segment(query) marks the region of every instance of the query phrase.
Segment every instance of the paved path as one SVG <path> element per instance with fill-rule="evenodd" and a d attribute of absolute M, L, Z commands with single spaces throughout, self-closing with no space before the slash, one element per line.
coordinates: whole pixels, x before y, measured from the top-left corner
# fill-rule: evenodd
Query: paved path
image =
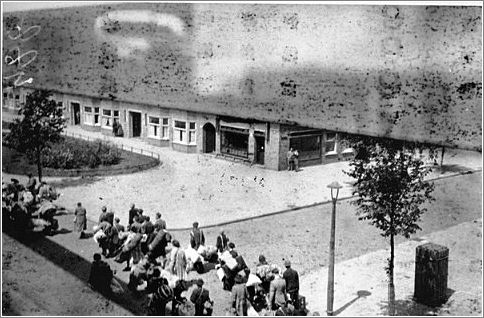
<path fill-rule="evenodd" d="M 432 308 L 413 302 L 415 271 L 415 259 L 416 247 L 427 242 L 443 245 L 449 248 L 448 273 L 448 287 L 453 293 L 443 307 L 439 309 L 439 315 L 449 313 L 460 315 L 480 315 L 482 303 L 482 260 L 480 256 L 482 252 L 482 219 L 466 222 L 442 231 L 434 232 L 418 240 L 407 241 L 396 246 L 395 253 L 395 270 L 394 275 L 396 299 L 396 315 L 413 316 L 434 315 Z M 333 311 L 339 316 L 380 316 L 387 315 L 388 286 L 384 269 L 390 248 L 369 253 L 340 263 L 335 264 L 335 286 Z M 308 307 L 313 311 L 317 311 L 322 315 L 326 315 L 327 301 L 327 284 L 328 270 L 326 266 L 302 277 L 300 286 L 301 294 L 306 295 Z"/>

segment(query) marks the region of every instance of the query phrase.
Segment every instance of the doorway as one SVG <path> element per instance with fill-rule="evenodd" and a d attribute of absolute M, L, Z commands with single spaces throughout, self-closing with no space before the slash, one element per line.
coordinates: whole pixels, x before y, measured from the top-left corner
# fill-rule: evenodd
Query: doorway
<path fill-rule="evenodd" d="M 256 164 L 260 164 L 263 165 L 264 163 L 265 142 L 265 137 L 263 136 L 254 136 L 255 140 L 256 151 L 255 154 L 255 160 Z"/>
<path fill-rule="evenodd" d="M 215 151 L 215 143 L 216 139 L 215 128 L 211 123 L 208 123 L 203 126 L 204 152 L 205 153 L 211 153 Z"/>
<path fill-rule="evenodd" d="M 137 112 L 130 112 L 132 111 L 129 112 L 130 116 L 129 120 L 130 118 L 131 137 L 140 137 L 141 135 L 141 113 Z"/>
<path fill-rule="evenodd" d="M 80 125 L 81 121 L 80 106 L 80 104 L 76 102 L 71 102 L 71 109 L 72 109 L 74 125 Z"/>

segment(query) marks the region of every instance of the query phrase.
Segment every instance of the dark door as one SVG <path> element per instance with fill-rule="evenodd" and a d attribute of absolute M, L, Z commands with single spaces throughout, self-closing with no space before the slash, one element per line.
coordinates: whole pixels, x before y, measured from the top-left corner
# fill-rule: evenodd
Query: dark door
<path fill-rule="evenodd" d="M 132 137 L 140 137 L 141 135 L 141 113 L 134 112 L 130 112 L 132 125 Z"/>
<path fill-rule="evenodd" d="M 215 140 L 216 136 L 215 132 L 215 128 L 212 124 L 208 123 L 203 126 L 204 138 L 204 152 L 207 153 L 211 153 L 215 151 Z"/>
<path fill-rule="evenodd" d="M 72 109 L 74 117 L 74 125 L 80 125 L 80 116 L 81 118 L 80 109 L 80 104 L 78 103 L 71 103 L 72 107 Z"/>
<path fill-rule="evenodd" d="M 264 160 L 265 144 L 265 137 L 261 136 L 255 136 L 256 152 L 256 163 L 259 164 L 264 164 Z"/>

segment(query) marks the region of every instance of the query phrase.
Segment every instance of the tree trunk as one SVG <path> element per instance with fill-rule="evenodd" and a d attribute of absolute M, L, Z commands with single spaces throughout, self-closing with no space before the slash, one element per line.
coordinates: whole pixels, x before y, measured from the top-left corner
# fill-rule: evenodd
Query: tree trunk
<path fill-rule="evenodd" d="M 37 150 L 37 167 L 38 173 L 39 183 L 42 182 L 42 169 L 41 154 L 41 150 Z"/>
<path fill-rule="evenodd" d="M 388 315 L 390 316 L 394 316 L 395 314 L 395 290 L 393 277 L 394 275 L 394 236 L 392 233 L 390 236 L 390 241 L 391 253 L 389 263 L 389 272 L 388 299 Z"/>
<path fill-rule="evenodd" d="M 445 147 L 442 147 L 441 157 L 440 166 L 441 168 L 443 165 L 444 155 L 445 151 Z"/>

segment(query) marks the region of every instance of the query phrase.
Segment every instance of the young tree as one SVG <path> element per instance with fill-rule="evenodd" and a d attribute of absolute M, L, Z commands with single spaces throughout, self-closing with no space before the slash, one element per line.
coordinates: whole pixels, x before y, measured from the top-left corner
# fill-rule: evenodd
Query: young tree
<path fill-rule="evenodd" d="M 38 171 L 39 181 L 42 181 L 42 154 L 43 150 L 50 147 L 51 143 L 55 143 L 62 140 L 62 132 L 65 126 L 65 120 L 62 116 L 62 110 L 54 100 L 50 100 L 51 92 L 42 90 L 36 90 L 26 96 L 26 101 L 19 111 L 20 118 L 15 119 L 11 126 L 11 131 L 6 137 L 7 143 L 16 149 L 24 153 L 36 162 Z"/>
<path fill-rule="evenodd" d="M 393 276 L 394 270 L 394 236 L 401 235 L 407 238 L 421 228 L 417 224 L 426 208 L 422 206 L 425 202 L 434 200 L 431 194 L 434 188 L 433 183 L 425 182 L 424 178 L 430 171 L 421 160 L 415 157 L 415 152 L 421 145 L 394 140 L 363 137 L 352 142 L 357 155 L 350 163 L 351 170 L 344 173 L 356 179 L 353 194 L 357 194 L 358 198 L 351 203 L 357 206 L 357 214 L 360 220 L 367 220 L 381 231 L 381 235 L 390 239 L 390 256 L 386 270 L 389 282 L 388 296 L 389 308 L 388 315 L 395 315 L 395 296 Z"/>

